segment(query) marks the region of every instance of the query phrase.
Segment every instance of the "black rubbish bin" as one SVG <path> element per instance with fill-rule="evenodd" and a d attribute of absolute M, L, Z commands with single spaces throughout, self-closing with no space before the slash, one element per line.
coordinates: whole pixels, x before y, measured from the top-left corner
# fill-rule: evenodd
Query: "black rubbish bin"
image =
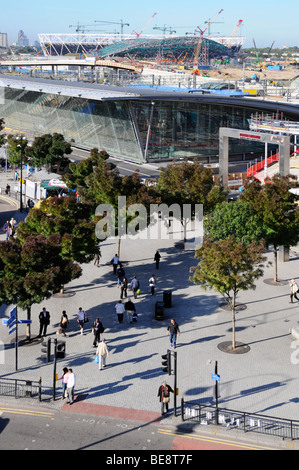
<path fill-rule="evenodd" d="M 163 301 L 165 308 L 171 308 L 172 306 L 172 291 L 163 291 Z"/>
<path fill-rule="evenodd" d="M 163 320 L 164 318 L 164 303 L 162 302 L 156 302 L 155 305 L 155 319 L 158 320 Z"/>

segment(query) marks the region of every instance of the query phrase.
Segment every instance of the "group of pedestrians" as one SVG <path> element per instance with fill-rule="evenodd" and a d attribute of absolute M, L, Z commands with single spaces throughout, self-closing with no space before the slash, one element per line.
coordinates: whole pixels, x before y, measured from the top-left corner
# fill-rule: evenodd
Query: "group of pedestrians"
<path fill-rule="evenodd" d="M 76 381 L 76 377 L 72 369 L 70 367 L 69 369 L 65 367 L 64 369 L 63 367 L 63 373 L 59 380 L 62 380 L 62 399 L 66 399 L 66 403 L 72 404 L 74 401 L 74 392 Z"/>

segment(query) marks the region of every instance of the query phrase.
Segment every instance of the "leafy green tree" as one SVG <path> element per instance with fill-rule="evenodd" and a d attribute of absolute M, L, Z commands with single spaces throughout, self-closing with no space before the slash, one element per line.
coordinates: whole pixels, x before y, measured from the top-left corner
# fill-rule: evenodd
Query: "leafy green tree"
<path fill-rule="evenodd" d="M 258 242 L 264 239 L 265 235 L 264 228 L 259 218 L 253 210 L 249 203 L 238 200 L 234 202 L 224 202 L 216 206 L 214 210 L 205 217 L 204 226 L 205 234 L 210 238 L 218 240 L 226 239 L 233 235 L 234 235 L 237 241 L 249 245 L 253 240 Z"/>
<path fill-rule="evenodd" d="M 47 238 L 58 233 L 60 237 L 61 249 L 60 255 L 62 259 L 82 263 L 86 263 L 92 260 L 98 251 L 97 241 L 95 233 L 95 227 L 96 221 L 94 217 L 94 211 L 91 204 L 83 203 L 78 203 L 75 197 L 54 197 L 43 201 L 40 206 L 40 209 L 35 208 L 30 211 L 25 222 L 21 222 L 18 227 L 17 237 L 21 244 L 25 243 L 28 236 L 33 235 L 43 235 Z"/>
<path fill-rule="evenodd" d="M 64 139 L 63 135 L 58 133 L 52 134 L 45 134 L 41 136 L 35 137 L 35 138 L 30 148 L 28 146 L 28 154 L 31 158 L 31 162 L 33 166 L 40 168 L 44 165 L 49 171 L 53 166 L 54 164 L 58 164 L 58 166 L 65 165 L 69 163 L 69 159 L 64 155 L 70 155 L 72 152 L 71 144 Z"/>
<path fill-rule="evenodd" d="M 265 235 L 265 241 L 268 247 L 273 244 L 274 254 L 274 282 L 278 282 L 277 271 L 277 259 L 278 247 L 281 246 L 288 248 L 298 243 L 299 233 L 299 207 L 297 203 L 298 197 L 289 191 L 297 185 L 297 177 L 292 175 L 286 176 L 281 176 L 277 174 L 262 185 L 257 179 L 247 181 L 244 186 L 244 190 L 240 198 L 241 200 L 249 204 L 252 209 L 260 219 Z"/>
<path fill-rule="evenodd" d="M 0 134 L 0 148 L 4 143 L 5 141 L 5 134 Z M 2 118 L 0 118 L 0 133 L 3 131 L 4 127 L 4 119 Z"/>
<path fill-rule="evenodd" d="M 159 194 L 154 186 L 147 186 L 142 183 L 138 172 L 122 177 L 115 165 L 108 160 L 109 156 L 106 152 L 93 149 L 89 158 L 76 164 L 71 164 L 69 167 L 70 172 L 64 175 L 63 179 L 70 189 L 76 189 L 80 195 L 81 201 L 90 203 L 94 210 L 101 204 L 109 204 L 115 211 L 115 230 L 118 234 L 118 196 L 126 196 L 126 208 L 135 203 L 141 204 L 148 209 L 151 204 L 160 202 Z M 132 220 L 133 216 L 128 218 L 125 213 L 126 222 Z M 118 249 L 118 254 L 120 250 L 120 240 L 119 238 Z"/>
<path fill-rule="evenodd" d="M 191 279 L 195 284 L 199 284 L 204 290 L 213 289 L 221 294 L 230 306 L 232 314 L 232 348 L 236 349 L 235 328 L 236 297 L 239 291 L 244 291 L 250 289 L 255 289 L 254 281 L 263 275 L 263 263 L 267 260 L 263 255 L 264 246 L 255 242 L 246 245 L 242 242 L 238 242 L 234 236 L 231 236 L 225 239 L 216 241 L 207 238 L 200 249 L 196 251 L 195 258 L 200 260 L 198 265 L 192 269 L 193 275 Z"/>
<path fill-rule="evenodd" d="M 28 236 L 22 245 L 19 240 L 13 240 L 0 242 L 0 304 L 14 304 L 23 309 L 27 309 L 27 319 L 31 320 L 31 306 L 48 298 L 57 290 L 61 287 L 62 283 L 67 283 L 81 275 L 81 269 L 78 264 L 61 257 L 61 238 L 58 233 L 47 238 L 42 235 L 34 236 Z M 31 329 L 29 323 L 27 326 L 27 339 L 30 340 L 31 336 Z"/>
<path fill-rule="evenodd" d="M 28 157 L 27 159 L 26 151 L 28 146 L 28 142 L 27 139 L 21 139 L 19 135 L 11 135 L 11 134 L 7 136 L 8 150 L 8 160 L 11 165 L 16 166 L 20 165 L 21 161 L 21 149 L 22 151 L 22 160 L 23 164 L 28 162 Z"/>
<path fill-rule="evenodd" d="M 219 185 L 214 183 L 212 170 L 208 168 L 204 168 L 196 159 L 194 163 L 185 162 L 169 164 L 166 168 L 162 170 L 157 183 L 157 189 L 161 196 L 162 201 L 169 205 L 176 203 L 180 205 L 187 204 L 203 204 L 205 213 L 209 212 L 214 208 L 216 204 L 225 200 L 227 196 L 227 192 Z"/>

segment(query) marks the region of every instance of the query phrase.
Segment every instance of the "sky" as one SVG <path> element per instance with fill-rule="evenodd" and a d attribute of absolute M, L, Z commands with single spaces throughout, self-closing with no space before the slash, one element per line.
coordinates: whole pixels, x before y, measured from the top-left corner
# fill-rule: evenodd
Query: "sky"
<path fill-rule="evenodd" d="M 145 2 L 134 0 L 96 0 L 51 0 L 47 2 L 38 2 L 31 0 L 15 0 L 10 2 L 6 0 L 1 6 L 0 21 L 0 32 L 8 34 L 9 45 L 17 41 L 18 31 L 23 30 L 31 43 L 38 39 L 38 33 L 75 33 L 75 28 L 69 25 L 91 25 L 85 29 L 100 29 L 107 32 L 120 32 L 120 24 L 102 25 L 94 21 L 108 21 L 118 23 L 122 21 L 131 25 L 124 27 L 124 33 L 140 32 L 144 30 L 144 34 L 154 34 L 159 33 L 153 27 L 167 27 L 183 35 L 187 32 L 193 32 L 197 26 L 204 30 L 206 26 L 205 21 L 213 20 L 219 11 L 223 10 L 211 27 L 211 34 L 218 34 L 228 36 L 232 34 L 238 21 L 242 18 L 243 24 L 238 34 L 246 38 L 244 47 L 253 47 L 253 37 L 257 47 L 270 47 L 275 40 L 274 47 L 299 46 L 298 22 L 299 0 L 287 0 L 283 2 L 275 0 L 253 0 L 240 2 L 236 0 L 220 0 L 216 2 L 193 0 L 165 0 Z M 155 17 L 151 20 L 155 12 Z"/>

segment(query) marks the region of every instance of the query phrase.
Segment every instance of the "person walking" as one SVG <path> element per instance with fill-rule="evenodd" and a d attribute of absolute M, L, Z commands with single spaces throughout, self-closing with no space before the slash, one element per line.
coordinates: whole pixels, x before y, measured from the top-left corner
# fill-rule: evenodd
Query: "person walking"
<path fill-rule="evenodd" d="M 106 367 L 106 359 L 109 358 L 109 353 L 108 348 L 106 344 L 104 337 L 100 343 L 99 343 L 96 354 L 98 355 L 99 359 L 99 370 L 101 370 Z"/>
<path fill-rule="evenodd" d="M 178 336 L 180 336 L 180 331 L 179 326 L 175 320 L 176 319 L 172 318 L 170 324 L 167 329 L 167 335 L 169 335 L 170 339 L 170 346 L 174 348 L 176 348 L 177 335 Z"/>
<path fill-rule="evenodd" d="M 154 257 L 154 260 L 156 264 L 156 269 L 159 269 L 159 265 L 161 257 L 161 256 L 158 250 L 157 250 Z"/>
<path fill-rule="evenodd" d="M 151 278 L 149 280 L 149 284 L 152 296 L 153 295 L 154 295 L 156 284 L 156 277 L 154 273 Z"/>
<path fill-rule="evenodd" d="M 133 292 L 134 298 L 137 299 L 137 292 L 140 288 L 140 284 L 135 275 L 132 280 L 130 285 L 131 289 Z"/>
<path fill-rule="evenodd" d="M 125 271 L 120 262 L 117 269 L 117 275 L 118 280 L 117 282 L 119 288 L 121 285 L 122 280 L 125 276 Z"/>
<path fill-rule="evenodd" d="M 132 322 L 132 318 L 134 313 L 136 313 L 136 308 L 134 304 L 131 300 L 132 299 L 128 299 L 128 300 L 125 304 L 125 309 L 127 316 L 127 322 L 131 324 Z"/>
<path fill-rule="evenodd" d="M 170 399 L 170 393 L 174 393 L 172 388 L 165 382 L 163 382 L 163 384 L 159 387 L 158 391 L 158 395 L 161 405 L 161 415 L 164 415 L 165 413 L 164 407 L 166 409 L 166 413 L 168 412 Z"/>
<path fill-rule="evenodd" d="M 47 328 L 50 323 L 50 313 L 46 310 L 45 306 L 40 313 L 39 316 L 40 328 L 38 337 L 45 336 L 46 336 Z"/>
<path fill-rule="evenodd" d="M 71 368 L 68 370 L 67 387 L 67 403 L 72 404 L 74 401 L 74 390 L 76 382 L 76 378 L 74 372 L 73 374 L 73 370 Z"/>
<path fill-rule="evenodd" d="M 67 396 L 67 390 L 68 374 L 68 370 L 65 366 L 63 369 L 63 373 L 61 377 L 57 380 L 62 380 L 62 399 L 66 398 Z"/>
<path fill-rule="evenodd" d="M 121 323 L 123 322 L 124 312 L 125 314 L 125 309 L 124 305 L 123 305 L 121 300 L 119 300 L 117 304 L 115 306 L 116 313 L 118 318 L 118 322 Z"/>
<path fill-rule="evenodd" d="M 100 341 L 100 334 L 104 332 L 104 328 L 102 322 L 98 319 L 100 318 L 96 318 L 96 319 L 93 323 L 92 328 L 93 334 L 94 332 L 94 337 L 93 346 L 96 347 Z"/>
<path fill-rule="evenodd" d="M 77 314 L 77 323 L 78 321 L 80 328 L 80 332 L 82 336 L 84 332 L 84 326 L 86 315 L 85 316 L 85 311 L 83 311 L 82 307 L 80 307 Z"/>
<path fill-rule="evenodd" d="M 68 317 L 65 310 L 63 310 L 62 313 L 61 320 L 60 320 L 58 333 L 61 333 L 64 337 L 66 336 L 65 332 L 67 328 L 68 322 L 69 322 Z"/>
<path fill-rule="evenodd" d="M 113 258 L 112 257 L 111 262 L 113 266 L 113 272 L 116 276 L 117 271 L 117 267 L 119 263 L 119 258 L 117 254 L 115 254 Z"/>
<path fill-rule="evenodd" d="M 293 303 L 293 297 L 295 297 L 298 302 L 299 300 L 299 298 L 297 296 L 298 290 L 298 286 L 294 279 L 292 279 L 290 285 L 291 292 L 290 293 L 290 303 Z"/>
<path fill-rule="evenodd" d="M 120 287 L 121 288 L 120 299 L 123 299 L 123 296 L 127 297 L 127 294 L 128 282 L 126 277 L 124 277 L 121 282 Z"/>

